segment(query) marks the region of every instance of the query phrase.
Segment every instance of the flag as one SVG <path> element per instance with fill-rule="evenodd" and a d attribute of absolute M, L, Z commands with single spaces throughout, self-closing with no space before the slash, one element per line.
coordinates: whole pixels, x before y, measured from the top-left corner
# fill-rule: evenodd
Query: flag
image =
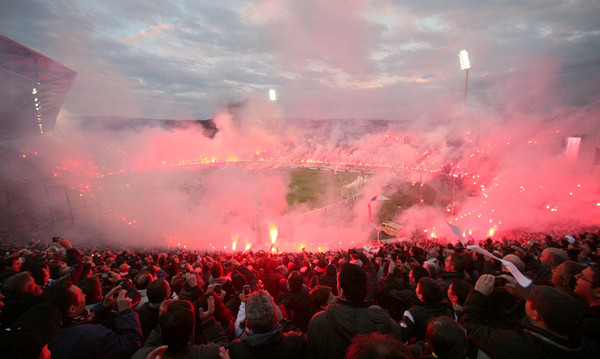
<path fill-rule="evenodd" d="M 372 217 L 372 213 L 371 202 L 378 200 L 390 200 L 390 198 L 388 198 L 382 195 L 378 195 L 380 196 L 375 196 L 372 198 L 368 204 L 368 219 L 371 225 L 376 229 L 380 228 L 373 222 Z"/>
<path fill-rule="evenodd" d="M 458 237 L 460 241 L 464 246 L 465 244 L 465 239 L 459 227 L 456 226 L 448 222 L 447 223 Z"/>

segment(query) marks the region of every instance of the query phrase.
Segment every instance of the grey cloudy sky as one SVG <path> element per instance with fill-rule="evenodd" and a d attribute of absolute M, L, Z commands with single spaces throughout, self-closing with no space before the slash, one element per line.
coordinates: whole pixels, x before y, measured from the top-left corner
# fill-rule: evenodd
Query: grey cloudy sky
<path fill-rule="evenodd" d="M 128 117 L 187 119 L 213 118 L 217 107 L 244 100 L 266 101 L 269 88 L 277 89 L 279 100 L 275 105 L 278 117 L 357 118 L 409 120 L 462 103 L 465 75 L 459 68 L 458 51 L 469 48 L 473 67 L 469 74 L 469 105 L 502 110 L 511 109 L 545 111 L 555 106 L 586 106 L 597 101 L 600 93 L 600 3 L 596 0 L 449 1 L 333 0 L 222 0 L 218 1 L 178 0 L 85 0 L 4 0 L 0 5 L 0 33 L 26 45 L 73 69 L 78 74 L 62 110 L 71 115 L 112 115 Z"/>

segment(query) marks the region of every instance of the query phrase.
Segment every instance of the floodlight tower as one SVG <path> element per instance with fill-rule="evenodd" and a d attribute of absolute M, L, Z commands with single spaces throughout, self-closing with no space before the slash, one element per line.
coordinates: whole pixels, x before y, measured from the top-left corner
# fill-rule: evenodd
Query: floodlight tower
<path fill-rule="evenodd" d="M 469 58 L 468 52 L 466 49 L 459 52 L 459 58 L 461 69 L 465 71 L 466 73 L 465 87 L 464 94 L 464 104 L 466 108 L 467 93 L 468 85 L 468 74 L 471 67 L 471 64 Z"/>
<path fill-rule="evenodd" d="M 274 89 L 270 89 L 269 92 L 269 100 L 273 102 L 277 101 L 277 95 L 275 90 Z"/>

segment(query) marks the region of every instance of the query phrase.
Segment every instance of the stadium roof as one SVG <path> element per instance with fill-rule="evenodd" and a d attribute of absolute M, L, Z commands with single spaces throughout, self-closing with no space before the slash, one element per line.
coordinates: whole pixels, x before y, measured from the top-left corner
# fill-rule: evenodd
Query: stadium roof
<path fill-rule="evenodd" d="M 53 129 L 60 109 L 76 75 L 74 71 L 39 53 L 7 37 L 0 35 L 0 100 L 0 140 L 11 139 L 43 134 Z"/>

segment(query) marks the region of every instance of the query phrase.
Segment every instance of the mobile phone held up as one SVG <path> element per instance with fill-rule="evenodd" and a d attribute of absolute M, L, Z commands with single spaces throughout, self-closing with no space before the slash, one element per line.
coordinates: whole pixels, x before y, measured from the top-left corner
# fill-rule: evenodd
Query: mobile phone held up
<path fill-rule="evenodd" d="M 217 295 L 220 295 L 222 290 L 220 284 L 216 284 L 213 290 Z"/>
<path fill-rule="evenodd" d="M 246 296 L 250 295 L 252 291 L 251 290 L 250 286 L 248 285 L 244 285 L 243 290 L 244 295 Z"/>

